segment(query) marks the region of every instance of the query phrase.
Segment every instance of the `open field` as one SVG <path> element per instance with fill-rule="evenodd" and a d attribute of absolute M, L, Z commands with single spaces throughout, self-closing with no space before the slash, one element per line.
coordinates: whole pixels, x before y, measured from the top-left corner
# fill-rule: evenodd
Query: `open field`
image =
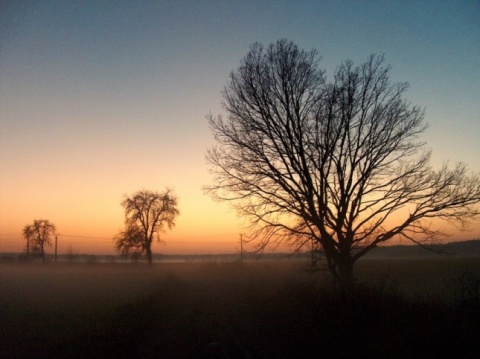
<path fill-rule="evenodd" d="M 357 276 L 361 284 L 352 297 L 346 297 L 332 291 L 328 272 L 307 272 L 303 261 L 273 261 L 217 263 L 162 263 L 149 268 L 145 264 L 106 263 L 46 264 L 0 264 L 1 358 L 104 357 L 131 358 L 185 358 L 206 357 L 243 358 L 346 357 L 428 358 L 436 356 L 458 358 L 478 357 L 480 353 L 480 262 L 479 258 L 439 257 L 423 259 L 366 259 L 357 265 Z"/>

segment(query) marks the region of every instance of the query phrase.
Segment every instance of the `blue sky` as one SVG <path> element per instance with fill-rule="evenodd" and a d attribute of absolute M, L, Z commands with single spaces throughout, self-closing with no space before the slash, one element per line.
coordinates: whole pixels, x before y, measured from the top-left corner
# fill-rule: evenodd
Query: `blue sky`
<path fill-rule="evenodd" d="M 119 203 L 123 194 L 143 188 L 161 190 L 166 186 L 173 186 L 180 199 L 181 214 L 175 230 L 165 238 L 183 238 L 193 241 L 215 236 L 225 241 L 236 241 L 243 224 L 227 206 L 215 203 L 202 194 L 201 187 L 210 181 L 204 157 L 206 149 L 214 144 L 204 115 L 222 113 L 221 92 L 230 72 L 236 68 L 252 43 L 257 41 L 267 44 L 285 37 L 307 50 L 315 48 L 323 58 L 322 65 L 330 76 L 338 65 L 347 58 L 361 64 L 372 53 L 382 53 L 392 66 L 392 79 L 411 83 L 406 97 L 413 103 L 426 108 L 426 120 L 430 126 L 423 138 L 434 152 L 433 163 L 437 167 L 445 160 L 466 162 L 475 171 L 480 172 L 479 140 L 480 115 L 480 3 L 476 1 L 5 1 L 0 3 L 0 249 L 16 244 L 22 227 L 36 218 L 49 218 L 65 233 L 108 238 L 114 235 L 122 225 L 123 215 Z"/>

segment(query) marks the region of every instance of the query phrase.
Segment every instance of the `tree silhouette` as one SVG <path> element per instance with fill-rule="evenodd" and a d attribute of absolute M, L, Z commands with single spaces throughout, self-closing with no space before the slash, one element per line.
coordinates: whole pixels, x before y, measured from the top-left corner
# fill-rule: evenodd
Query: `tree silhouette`
<path fill-rule="evenodd" d="M 125 209 L 125 230 L 119 233 L 115 238 L 115 247 L 121 254 L 136 257 L 145 252 L 147 257 L 148 263 L 152 265 L 152 253 L 151 246 L 154 239 L 161 242 L 160 233 L 164 232 L 166 225 L 170 230 L 175 225 L 174 220 L 179 213 L 177 206 L 177 198 L 173 194 L 171 190 L 168 189 L 161 193 L 143 190 L 134 193 L 131 197 L 125 196 L 121 204 Z"/>
<path fill-rule="evenodd" d="M 51 236 L 55 235 L 56 228 L 54 224 L 49 222 L 48 220 L 34 220 L 33 224 L 25 226 L 23 230 L 23 235 L 27 243 L 26 247 L 27 259 L 30 253 L 32 253 L 41 256 L 43 264 L 45 261 L 45 254 L 44 249 L 46 245 L 51 245 Z"/>
<path fill-rule="evenodd" d="M 479 177 L 468 173 L 466 165 L 458 164 L 452 169 L 445 165 L 436 172 L 429 164 L 431 154 L 417 138 L 426 128 L 423 109 L 409 104 L 403 97 L 408 83 L 393 83 L 389 78 L 390 66 L 385 66 L 383 56 L 372 55 L 364 64 L 355 67 L 351 61 L 346 61 L 337 68 L 331 81 L 327 81 L 324 71 L 319 68 L 319 58 L 315 50 L 303 51 L 291 42 L 281 40 L 265 48 L 259 43 L 253 44 L 238 69 L 230 74 L 230 79 L 223 92 L 223 105 L 229 117 L 208 115 L 210 127 L 219 145 L 208 150 L 206 157 L 215 183 L 204 188 L 215 199 L 231 201 L 240 215 L 251 218 L 252 239 L 258 240 L 259 250 L 271 241 L 288 241 L 298 248 L 315 240 L 322 247 L 335 282 L 348 289 L 353 283 L 353 266 L 357 260 L 379 244 L 399 236 L 418 243 L 442 232 L 432 225 L 439 219 L 463 226 L 479 215 L 480 187 Z"/>

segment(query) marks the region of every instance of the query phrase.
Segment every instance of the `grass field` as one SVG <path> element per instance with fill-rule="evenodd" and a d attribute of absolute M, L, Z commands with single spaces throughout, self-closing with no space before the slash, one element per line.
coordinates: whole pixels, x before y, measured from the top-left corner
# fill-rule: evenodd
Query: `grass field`
<path fill-rule="evenodd" d="M 383 358 L 424 358 L 437 357 L 470 358 L 480 357 L 480 264 L 479 258 L 451 258 L 439 257 L 427 259 L 369 259 L 358 263 L 357 274 L 359 285 L 352 296 L 345 297 L 332 290 L 328 272 L 307 272 L 302 261 L 283 261 L 235 263 L 159 263 L 150 268 L 142 264 L 99 263 L 89 264 L 26 264 L 12 263 L 0 265 L 1 358 L 99 358 L 103 357 L 136 358 L 348 358 L 356 357 Z"/>

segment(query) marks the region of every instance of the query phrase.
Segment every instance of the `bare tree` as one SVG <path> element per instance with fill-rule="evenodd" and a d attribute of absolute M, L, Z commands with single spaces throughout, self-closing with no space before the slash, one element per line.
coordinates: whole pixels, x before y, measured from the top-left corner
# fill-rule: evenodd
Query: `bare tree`
<path fill-rule="evenodd" d="M 45 262 L 45 253 L 44 249 L 46 245 L 51 245 L 51 237 L 55 235 L 56 228 L 54 224 L 49 222 L 48 220 L 34 220 L 33 224 L 25 226 L 23 230 L 23 235 L 27 243 L 26 246 L 27 259 L 30 253 L 42 256 L 42 262 Z"/>
<path fill-rule="evenodd" d="M 252 238 L 258 240 L 259 250 L 272 241 L 288 241 L 299 248 L 314 239 L 322 247 L 335 282 L 347 289 L 353 284 L 353 263 L 372 249 L 398 235 L 417 243 L 440 233 L 433 220 L 438 219 L 463 226 L 479 215 L 480 183 L 478 175 L 469 174 L 464 164 L 458 164 L 452 170 L 447 164 L 436 171 L 429 166 L 430 154 L 418 137 L 425 129 L 424 110 L 407 102 L 403 97 L 408 83 L 394 83 L 389 79 L 390 66 L 385 66 L 383 56 L 372 55 L 364 64 L 355 67 L 351 61 L 346 61 L 337 68 L 331 81 L 327 81 L 324 70 L 320 70 L 318 52 L 300 50 L 294 43 L 281 40 L 265 48 L 259 43 L 253 44 L 238 69 L 230 74 L 230 80 L 223 92 L 223 105 L 229 117 L 208 115 L 210 127 L 219 145 L 210 149 L 206 155 L 215 183 L 205 189 L 215 199 L 232 201 L 239 214 L 251 219 Z"/>
<path fill-rule="evenodd" d="M 125 210 L 125 231 L 120 232 L 114 239 L 116 248 L 121 254 L 136 257 L 145 252 L 147 257 L 148 263 L 152 265 L 152 253 L 151 246 L 154 239 L 161 242 L 160 233 L 164 232 L 165 226 L 171 229 L 175 225 L 174 220 L 179 213 L 177 206 L 177 198 L 173 194 L 171 190 L 168 189 L 161 193 L 143 190 L 136 192 L 130 197 L 126 196 L 121 203 Z"/>

